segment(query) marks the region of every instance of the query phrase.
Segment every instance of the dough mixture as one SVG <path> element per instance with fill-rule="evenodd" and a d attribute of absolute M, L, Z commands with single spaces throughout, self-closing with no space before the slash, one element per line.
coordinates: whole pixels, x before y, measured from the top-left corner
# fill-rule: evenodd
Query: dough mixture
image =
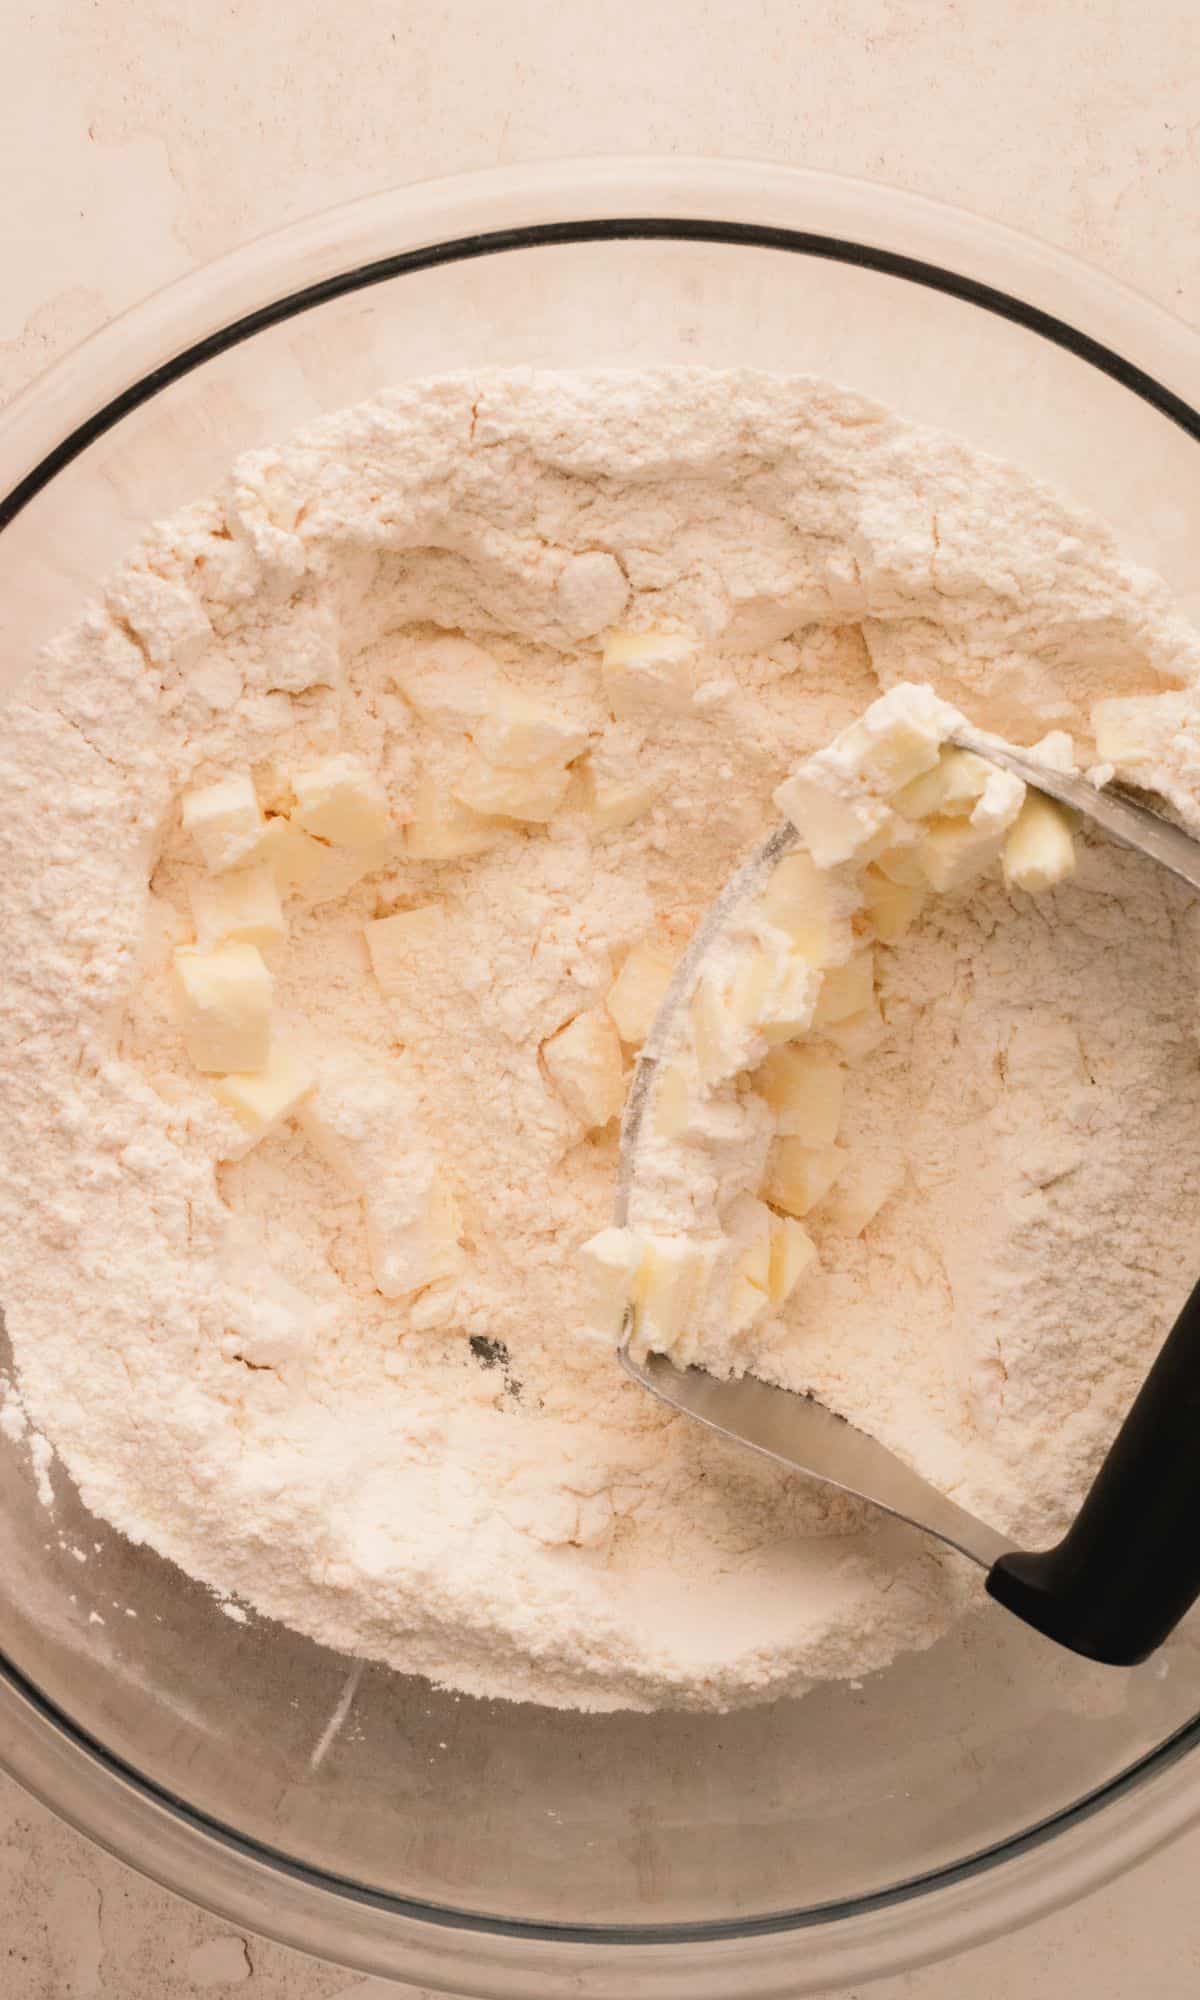
<path fill-rule="evenodd" d="M 973 1598 L 975 1582 L 927 1541 L 706 1435 L 627 1384 L 585 1309 L 580 1247 L 612 1220 L 619 1102 L 655 996 L 714 890 L 778 817 L 772 790 L 889 687 L 914 681 L 1021 745 L 1066 731 L 1083 766 L 1107 765 L 1194 817 L 1200 793 L 1199 638 L 1103 528 L 1016 470 L 811 380 L 680 370 L 640 374 L 494 373 L 411 384 L 236 464 L 224 491 L 152 531 L 0 720 L 0 1286 L 16 1361 L 3 1426 L 56 1453 L 92 1511 L 232 1599 L 329 1644 L 470 1692 L 585 1708 L 724 1707 L 875 1669 L 936 1639 Z M 869 1201 L 817 1200 L 803 1221 L 819 1260 L 756 1337 L 758 1365 L 828 1401 L 997 1524 L 1038 1541 L 1067 1519 L 1199 1266 L 1195 898 L 1147 862 L 1080 832 L 1075 877 L 1036 899 L 993 874 L 934 898 L 874 960 L 873 1028 L 845 1068 L 840 1143 L 868 1173 Z"/>

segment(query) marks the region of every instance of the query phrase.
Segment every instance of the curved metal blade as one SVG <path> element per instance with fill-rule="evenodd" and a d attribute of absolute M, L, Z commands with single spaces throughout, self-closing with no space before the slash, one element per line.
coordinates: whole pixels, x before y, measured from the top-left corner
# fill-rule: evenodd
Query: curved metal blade
<path fill-rule="evenodd" d="M 679 1370 L 658 1354 L 638 1364 L 623 1343 L 619 1358 L 630 1377 L 661 1400 L 729 1440 L 865 1500 L 945 1542 L 987 1569 L 1015 1544 L 938 1491 L 881 1444 L 815 1400 L 748 1376 L 721 1381 L 698 1369 Z"/>
<path fill-rule="evenodd" d="M 954 730 L 954 743 L 1015 774 L 1037 790 L 1078 811 L 1119 843 L 1139 851 L 1200 891 L 1200 844 L 1180 824 L 1120 791 L 1095 786 L 1080 776 L 1051 770 L 1032 757 L 987 734 L 964 725 Z"/>

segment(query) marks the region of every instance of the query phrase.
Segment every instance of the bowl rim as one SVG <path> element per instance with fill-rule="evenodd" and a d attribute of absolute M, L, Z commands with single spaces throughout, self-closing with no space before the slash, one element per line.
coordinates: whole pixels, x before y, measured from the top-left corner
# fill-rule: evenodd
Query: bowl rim
<path fill-rule="evenodd" d="M 935 289 L 1016 322 L 1098 368 L 1200 443 L 1200 334 L 1141 294 L 1036 238 L 884 184 L 759 162 L 674 156 L 552 161 L 411 184 L 330 208 L 255 240 L 151 294 L 58 359 L 0 411 L 0 532 L 90 444 L 179 377 L 258 332 L 337 296 L 432 266 L 532 247 L 638 238 L 709 241 L 837 259 Z M 108 1753 L 35 1689 L 0 1649 L 0 1766 L 84 1834 L 167 1887 L 277 1940 L 359 1969 L 495 2000 L 549 2000 L 586 1973 L 592 1994 L 723 2000 L 733 1975 L 746 1996 L 816 1992 L 944 1956 L 1040 1916 L 1122 1872 L 1200 1819 L 1200 1785 L 1193 1785 L 1186 1755 L 1200 1740 L 1200 1715 L 1114 1778 L 1023 1832 L 954 1863 L 857 1899 L 749 1920 L 645 1927 L 527 1923 L 402 1901 L 317 1872 L 205 1818 Z"/>

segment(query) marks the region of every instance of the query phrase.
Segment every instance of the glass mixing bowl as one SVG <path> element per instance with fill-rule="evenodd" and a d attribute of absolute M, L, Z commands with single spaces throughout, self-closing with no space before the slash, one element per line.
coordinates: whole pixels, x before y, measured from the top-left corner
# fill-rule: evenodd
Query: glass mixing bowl
<path fill-rule="evenodd" d="M 38 1501 L 25 1446 L 0 1439 L 0 1759 L 30 1790 L 129 1863 L 238 1923 L 354 1967 L 468 1995 L 628 2000 L 801 1994 L 915 1963 L 1008 1929 L 1121 1869 L 1200 1815 L 1200 1663 L 1194 1619 L 1159 1657 L 1129 1675 L 1085 1666 L 989 1608 L 932 1650 L 867 1681 L 732 1715 L 579 1715 L 463 1698 L 329 1652 L 266 1620 L 233 1623 L 204 1588 L 87 1515 L 61 1472 L 51 1512 Z M 1096 510 L 1185 597 L 1198 584 L 1200 340 L 1168 315 L 1054 252 L 970 217 L 877 187 L 754 165 L 651 161 L 554 165 L 399 191 L 323 215 L 246 249 L 154 297 L 60 362 L 0 419 L 0 656 L 6 676 L 36 671 L 35 655 L 147 523 L 216 486 L 233 456 L 406 376 L 483 364 L 738 364 L 827 375 L 1020 463 Z"/>

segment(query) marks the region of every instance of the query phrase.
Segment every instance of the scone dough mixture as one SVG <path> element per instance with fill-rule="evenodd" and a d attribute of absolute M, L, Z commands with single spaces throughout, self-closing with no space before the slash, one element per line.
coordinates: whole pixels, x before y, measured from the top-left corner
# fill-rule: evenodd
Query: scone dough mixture
<path fill-rule="evenodd" d="M 236 1601 L 328 1643 L 471 1692 L 589 1708 L 736 1705 L 875 1669 L 944 1632 L 975 1586 L 929 1543 L 706 1436 L 627 1384 L 584 1309 L 579 1247 L 612 1220 L 619 1107 L 650 1001 L 717 887 L 778 817 L 773 788 L 890 687 L 912 681 L 1021 745 L 1066 732 L 1083 767 L 1106 764 L 1193 816 L 1200 795 L 1199 638 L 1103 528 L 1019 472 L 825 384 L 753 374 L 668 370 L 642 374 L 493 373 L 412 383 L 235 464 L 224 490 L 153 530 L 5 708 L 0 731 L 0 1288 L 16 1360 L 0 1423 L 50 1444 L 91 1510 Z M 977 1511 L 1034 1540 L 1064 1523 L 1200 1265 L 1195 899 L 1161 870 L 1081 832 L 1074 878 L 1036 899 L 993 874 L 935 898 L 873 964 L 878 1031 L 846 1067 L 839 1140 L 884 1193 L 865 1220 L 831 1199 L 804 1217 L 820 1262 L 755 1336 L 763 1366 L 856 1420 Z"/>

